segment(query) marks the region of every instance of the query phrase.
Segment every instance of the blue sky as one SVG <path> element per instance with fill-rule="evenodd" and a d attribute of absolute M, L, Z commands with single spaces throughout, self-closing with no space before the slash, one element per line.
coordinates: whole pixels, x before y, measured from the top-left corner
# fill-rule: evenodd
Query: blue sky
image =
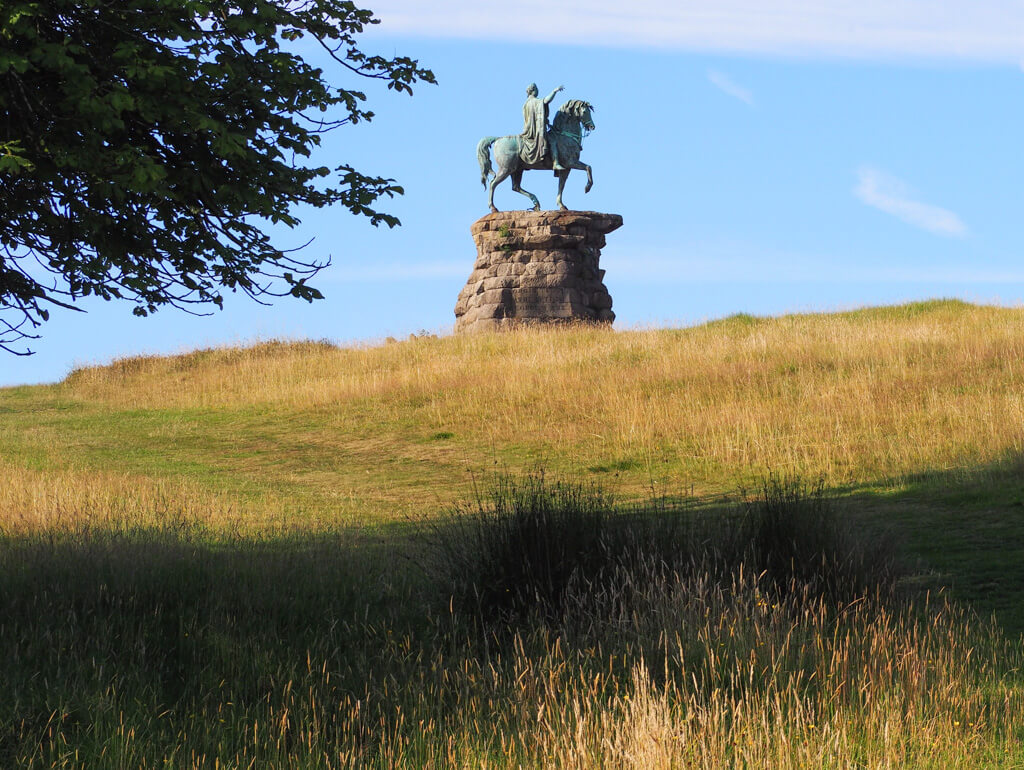
<path fill-rule="evenodd" d="M 585 141 L 582 159 L 594 167 L 595 188 L 584 196 L 585 174 L 571 175 L 564 198 L 571 208 L 620 213 L 626 224 L 610 236 L 602 258 L 619 328 L 688 324 L 739 312 L 762 314 L 840 309 L 944 296 L 1014 305 L 1024 302 L 1024 152 L 1024 4 L 1005 0 L 859 0 L 635 0 L 631 5 L 609 0 L 513 0 L 486 4 L 464 0 L 367 0 L 385 21 L 365 37 L 365 47 L 386 54 L 412 55 L 434 70 L 440 85 L 419 87 L 412 99 L 360 82 L 378 116 L 372 123 L 342 128 L 327 140 L 320 161 L 396 178 L 407 192 L 388 207 L 404 224 L 395 230 L 377 229 L 343 211 L 307 211 L 300 229 L 279 233 L 284 247 L 315 238 L 306 256 L 330 255 L 334 264 L 315 281 L 327 298 L 312 304 L 281 299 L 268 309 L 229 294 L 224 311 L 198 319 L 167 309 L 148 319 L 135 319 L 126 304 L 83 302 L 88 313 L 57 312 L 27 358 L 0 357 L 0 385 L 60 380 L 73 366 L 139 353 L 159 353 L 284 336 L 363 343 L 420 331 L 450 332 L 455 299 L 476 257 L 468 227 L 487 210 L 474 150 L 481 136 L 519 132 L 526 85 L 535 80 L 543 93 L 564 84 L 563 97 L 592 101 L 597 128 Z M 534 172 L 523 180 L 547 208 L 554 205 L 555 179 Z M 498 208 L 522 208 L 525 201 L 505 183 L 495 195 Z"/>

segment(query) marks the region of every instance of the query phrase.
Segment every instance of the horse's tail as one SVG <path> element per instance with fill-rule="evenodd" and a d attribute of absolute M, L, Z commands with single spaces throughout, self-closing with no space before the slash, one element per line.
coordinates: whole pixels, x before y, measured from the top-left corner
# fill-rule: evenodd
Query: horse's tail
<path fill-rule="evenodd" d="M 477 155 L 481 170 L 481 178 L 482 184 L 486 187 L 488 178 L 493 172 L 490 155 L 490 149 L 492 144 L 500 137 L 486 137 L 480 140 L 477 149 Z"/>

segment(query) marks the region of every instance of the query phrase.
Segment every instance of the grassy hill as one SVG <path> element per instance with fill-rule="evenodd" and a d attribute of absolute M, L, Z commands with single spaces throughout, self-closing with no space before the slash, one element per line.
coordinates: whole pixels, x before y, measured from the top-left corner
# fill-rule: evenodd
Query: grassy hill
<path fill-rule="evenodd" d="M 211 529 L 330 531 L 340 526 L 387 528 L 462 500 L 491 472 L 536 470 L 599 481 L 621 499 L 683 493 L 709 502 L 751 486 L 768 471 L 822 480 L 834 494 L 851 501 L 850 514 L 895 529 L 909 547 L 986 609 L 1001 608 L 1015 629 L 1024 630 L 1023 603 L 1006 593 L 1024 589 L 1024 477 L 1020 473 L 1024 437 L 1024 311 L 940 301 L 827 315 L 796 315 L 770 319 L 736 316 L 694 328 L 620 332 L 589 328 L 532 330 L 494 336 L 424 337 L 367 348 L 337 348 L 325 343 L 267 343 L 248 348 L 205 350 L 178 356 L 131 358 L 75 371 L 57 385 L 0 390 L 0 443 L 7 483 L 0 504 L 0 521 L 7 531 L 50 526 L 53 510 L 92 508 L 89 517 L 116 517 L 135 524 L 160 524 L 167 508 L 179 510 Z"/>
<path fill-rule="evenodd" d="M 408 643 L 403 660 L 387 634 L 441 639 L 438 620 L 416 614 L 423 581 L 415 569 L 423 523 L 468 500 L 497 473 L 516 475 L 543 470 L 549 477 L 599 483 L 621 503 L 681 499 L 689 510 L 715 517 L 770 474 L 818 482 L 838 516 L 869 537 L 891 537 L 906 571 L 904 590 L 945 589 L 967 609 L 966 628 L 994 614 L 1011 640 L 1024 629 L 1024 311 L 938 301 L 844 313 L 763 319 L 740 315 L 692 328 L 628 331 L 588 328 L 527 329 L 498 335 L 416 338 L 365 348 L 277 342 L 164 357 L 139 357 L 76 370 L 57 385 L 0 389 L 0 567 L 7 575 L 6 612 L 22 623 L 0 627 L 13 701 L 0 711 L 0 757 L 40 766 L 144 766 L 165 758 L 182 767 L 262 758 L 270 766 L 473 765 L 485 760 L 584 767 L 597 756 L 583 745 L 551 761 L 509 750 L 476 721 L 416 728 L 428 737 L 419 748 L 408 728 L 389 721 L 397 713 L 429 713 L 417 699 L 449 698 L 455 713 L 470 703 L 422 679 L 440 675 L 439 650 Z M 999 676 L 955 695 L 973 715 L 967 754 L 957 754 L 938 737 L 946 723 L 926 708 L 899 723 L 910 765 L 995 766 L 1019 752 L 1022 739 L 1000 715 L 1021 707 L 1020 681 Z M 379 748 L 372 761 L 348 744 L 345 762 L 308 735 L 305 754 L 287 718 L 289 708 L 315 720 L 316 705 L 286 706 L 294 682 L 314 693 L 335 692 L 322 679 L 340 655 L 352 669 L 325 722 L 347 736 L 355 729 L 360 668 L 383 671 L 402 695 L 361 738 Z M 586 723 L 601 743 L 600 724 L 659 717 L 662 727 L 706 705 L 639 682 L 638 668 L 602 680 L 601 709 L 571 725 L 547 726 L 552 757 L 566 751 L 566 731 Z M 832 756 L 835 766 L 868 766 L 891 753 L 873 730 L 896 730 L 891 724 L 854 724 L 840 714 L 815 759 L 784 753 L 768 731 L 754 740 L 748 760 L 794 766 Z M 543 653 L 520 655 L 541 691 L 561 665 L 582 672 L 539 642 Z M 724 760 L 733 718 L 721 715 L 707 745 L 708 767 Z M 807 738 L 815 726 L 797 707 L 760 704 Z M 485 673 L 493 648 L 462 657 L 462 690 Z M 94 646 L 111 617 L 132 626 L 119 637 L 130 649 Z M 965 642 L 957 650 L 1017 660 L 996 642 Z M 585 702 L 586 675 L 566 683 L 564 709 Z M 235 676 L 253 680 L 239 691 L 217 680 L 217 654 Z M 642 715 L 620 699 L 627 691 L 649 699 Z M 522 723 L 507 715 L 490 719 L 512 735 Z M 206 596 L 214 589 L 223 598 L 213 622 Z M 122 753 L 97 759 L 113 735 Z M 325 616 L 346 633 L 316 631 Z M 444 635 L 453 666 L 463 649 Z M 93 663 L 60 649 L 89 648 Z M 855 735 L 845 754 L 827 752 Z M 430 741 L 444 735 L 448 755 Z M 93 758 L 76 765 L 74 749 Z"/>

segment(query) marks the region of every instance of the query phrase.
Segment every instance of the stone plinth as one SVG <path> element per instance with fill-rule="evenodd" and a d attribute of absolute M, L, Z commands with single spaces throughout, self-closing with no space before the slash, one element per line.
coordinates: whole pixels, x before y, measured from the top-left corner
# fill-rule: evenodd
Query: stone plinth
<path fill-rule="evenodd" d="M 476 264 L 455 305 L 456 331 L 471 331 L 499 328 L 522 323 L 545 323 L 578 321 L 610 323 L 614 320 L 611 297 L 603 283 L 604 270 L 599 268 L 600 249 L 605 245 L 605 235 L 622 226 L 622 216 L 592 212 L 562 211 L 509 211 L 489 214 L 475 222 L 471 230 L 477 249 Z"/>

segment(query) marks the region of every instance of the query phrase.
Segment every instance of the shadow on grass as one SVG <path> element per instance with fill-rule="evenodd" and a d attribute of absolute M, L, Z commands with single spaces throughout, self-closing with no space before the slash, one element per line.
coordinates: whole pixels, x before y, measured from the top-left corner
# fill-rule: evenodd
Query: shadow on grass
<path fill-rule="evenodd" d="M 283 763 L 298 752 L 313 758 L 325 746 L 355 746 L 349 766 L 362 766 L 358 747 L 385 745 L 400 734 L 408 750 L 421 727 L 404 723 L 408 714 L 438 720 L 464 718 L 469 700 L 488 704 L 502 720 L 521 694 L 515 668 L 525 659 L 548 660 L 552 671 L 565 664 L 552 657 L 551 638 L 563 639 L 585 659 L 597 647 L 617 662 L 610 671 L 625 678 L 636 661 L 667 654 L 666 640 L 716 606 L 741 620 L 784 611 L 792 616 L 857 602 L 855 594 L 881 585 L 861 578 L 877 550 L 861 548 L 853 561 L 847 559 L 849 542 L 819 528 L 826 513 L 869 543 L 877 536 L 895 537 L 907 565 L 925 579 L 903 585 L 933 587 L 947 581 L 965 599 L 976 598 L 983 615 L 994 608 L 1011 631 L 1024 598 L 1024 480 L 1018 458 L 969 472 L 927 474 L 885 493 L 768 487 L 744 508 L 731 503 L 657 500 L 646 512 L 680 517 L 655 522 L 640 509 L 613 516 L 605 500 L 568 486 L 562 493 L 540 486 L 495 498 L 497 506 L 526 507 L 513 528 L 492 527 L 494 510 L 479 507 L 434 531 L 444 537 L 425 547 L 403 523 L 382 541 L 368 542 L 354 534 L 213 542 L 186 528 L 130 532 L 85 531 L 0 541 L 0 765 L 48 766 L 69 751 L 92 758 L 92 767 L 142 766 L 166 761 L 203 766 L 202 756 L 243 765 L 251 760 Z M 816 582 L 820 562 L 834 557 L 846 582 L 838 587 Z M 709 640 L 693 637 L 678 665 L 699 667 Z M 488 635 L 459 617 L 484 615 L 479 602 L 489 603 Z M 497 622 L 519 629 L 509 648 L 492 632 Z M 652 583 L 683 574 L 677 589 L 650 593 Z M 428 579 L 408 559 L 437 559 Z M 610 698 L 621 679 L 604 679 Z M 388 767 L 386 751 L 369 764 Z M 699 571 L 719 576 L 709 585 Z M 747 576 L 733 574 L 742 562 Z"/>
<path fill-rule="evenodd" d="M 351 535 L 210 543 L 183 529 L 125 532 L 83 531 L 45 537 L 8 538 L 0 544 L 0 723 L 0 766 L 27 761 L 25 751 L 34 744 L 49 745 L 52 753 L 65 743 L 96 759 L 121 720 L 142 729 L 159 742 L 164 724 L 164 752 L 186 733 L 200 737 L 193 748 L 215 750 L 217 734 L 232 736 L 240 728 L 231 715 L 259 712 L 261 704 L 286 703 L 289 684 L 327 675 L 327 665 L 336 679 L 323 693 L 335 705 L 358 700 L 376 669 L 395 670 L 395 634 L 408 636 L 410 608 L 415 605 L 413 585 L 401 570 L 393 570 L 393 547 L 356 541 Z M 91 766 L 129 766 L 130 756 Z"/>
<path fill-rule="evenodd" d="M 968 604 L 982 619 L 994 614 L 1008 635 L 1015 638 L 1024 633 L 1024 454 L 1010 453 L 1000 461 L 988 465 L 925 473 L 868 490 L 846 490 L 836 496 L 836 506 L 850 519 L 860 522 L 867 531 L 883 533 L 893 537 L 905 563 L 917 574 L 922 588 L 948 587 L 953 597 Z"/>

